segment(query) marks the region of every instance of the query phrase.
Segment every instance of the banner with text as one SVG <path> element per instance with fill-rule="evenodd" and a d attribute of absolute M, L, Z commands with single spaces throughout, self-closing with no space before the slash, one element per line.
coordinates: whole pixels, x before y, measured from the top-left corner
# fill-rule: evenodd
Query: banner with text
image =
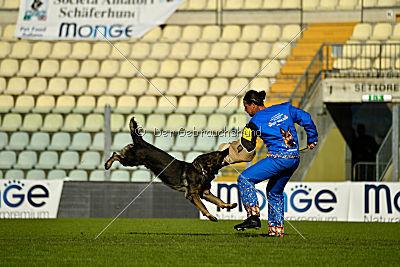
<path fill-rule="evenodd" d="M 56 40 L 64 40 L 68 39 L 77 40 L 120 40 L 125 39 L 138 38 L 156 26 L 164 23 L 168 18 L 181 4 L 185 0 L 76 0 L 20 0 L 19 14 L 15 34 L 16 37 L 31 39 Z"/>
<path fill-rule="evenodd" d="M 335 183 L 309 183 L 289 182 L 286 187 L 284 192 L 285 204 L 284 208 L 285 214 L 285 219 L 290 220 L 321 221 L 361 221 L 400 222 L 400 183 L 353 183 L 349 182 Z M 223 219 L 242 220 L 246 218 L 246 213 L 242 206 L 239 193 L 238 185 L 235 183 L 212 182 L 211 192 L 225 202 L 230 203 L 238 203 L 238 207 L 234 209 L 222 209 L 208 202 L 203 201 L 208 210 L 219 219 Z M 268 219 L 268 207 L 266 193 L 266 188 L 267 182 L 256 184 L 256 190 L 260 207 L 260 214 L 262 219 Z M 201 219 L 208 219 L 206 218 L 200 214 Z"/>
<path fill-rule="evenodd" d="M 0 184 L 0 219 L 39 219 L 56 218 L 62 191 L 63 184 L 63 180 L 11 180 L 3 179 Z"/>

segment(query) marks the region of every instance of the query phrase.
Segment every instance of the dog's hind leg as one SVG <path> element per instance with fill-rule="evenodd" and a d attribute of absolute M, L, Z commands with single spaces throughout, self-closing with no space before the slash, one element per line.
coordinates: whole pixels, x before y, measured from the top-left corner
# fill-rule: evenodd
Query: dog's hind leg
<path fill-rule="evenodd" d="M 211 193 L 209 189 L 203 191 L 203 195 L 202 195 L 204 199 L 220 207 L 221 208 L 235 208 L 237 205 L 237 203 L 228 204 L 222 201 L 222 200 Z"/>
<path fill-rule="evenodd" d="M 110 169 L 114 161 L 119 161 L 120 163 L 122 159 L 120 155 L 118 155 L 115 151 L 110 158 L 109 158 L 105 164 L 105 168 L 106 170 Z"/>
<path fill-rule="evenodd" d="M 217 218 L 210 214 L 202 202 L 198 194 L 196 193 L 191 193 L 191 201 L 202 213 L 205 216 L 210 220 L 216 222 L 217 222 Z"/>

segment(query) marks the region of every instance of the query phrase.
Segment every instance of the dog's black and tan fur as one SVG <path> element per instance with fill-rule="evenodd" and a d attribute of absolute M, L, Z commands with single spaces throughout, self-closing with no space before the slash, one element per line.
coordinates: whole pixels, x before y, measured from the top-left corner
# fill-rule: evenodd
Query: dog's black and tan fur
<path fill-rule="evenodd" d="M 185 197 L 191 201 L 202 213 L 212 221 L 217 221 L 217 218 L 210 214 L 201 201 L 202 198 L 222 208 L 235 208 L 238 204 L 227 204 L 210 192 L 211 183 L 218 171 L 223 165 L 222 161 L 228 154 L 228 150 L 220 152 L 219 151 L 203 154 L 199 156 L 191 163 L 175 159 L 171 155 L 148 143 L 137 133 L 137 124 L 132 116 L 130 123 L 130 130 L 133 144 L 129 144 L 122 149 L 119 156 L 115 151 L 109 160 L 105 164 L 105 168 L 109 169 L 112 165 L 114 161 L 118 161 L 124 166 L 134 166 L 143 165 L 150 170 L 162 180 L 162 182 L 173 189 L 185 192 Z"/>

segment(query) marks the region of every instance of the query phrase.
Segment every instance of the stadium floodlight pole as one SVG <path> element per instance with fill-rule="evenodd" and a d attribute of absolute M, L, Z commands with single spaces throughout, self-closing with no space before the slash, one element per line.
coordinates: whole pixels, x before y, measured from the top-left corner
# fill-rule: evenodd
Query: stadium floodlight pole
<path fill-rule="evenodd" d="M 248 183 L 256 190 L 255 186 L 250 183 L 248 179 L 239 172 L 233 165 L 234 164 L 229 164 L 235 171 L 245 179 L 247 183 Z M 294 225 L 284 218 L 284 221 L 288 222 L 291 227 L 305 240 L 307 240 L 301 233 L 298 229 L 294 227 Z M 267 203 L 269 202 L 263 194 L 262 196 L 266 202 Z M 275 207 L 271 205 L 272 208 L 277 212 L 278 212 L 276 208 Z M 231 162 L 231 160 L 228 154 L 229 161 L 230 160 Z"/>
<path fill-rule="evenodd" d="M 158 178 L 170 165 L 171 164 L 175 161 L 175 158 L 173 158 L 173 159 L 158 175 L 150 181 L 142 191 L 128 203 L 122 211 L 116 216 L 113 219 L 102 231 L 98 233 L 94 239 L 96 240 L 116 219 L 134 202 L 135 202 L 138 197 L 152 184 L 154 180 Z"/>
<path fill-rule="evenodd" d="M 278 53 L 271 59 L 268 62 L 246 85 L 233 97 L 232 98 L 224 107 L 225 108 L 243 91 L 249 84 L 251 84 L 254 79 L 258 77 L 263 70 L 274 60 L 279 56 L 281 52 L 297 38 L 305 29 L 306 28 L 302 28 L 299 33 L 296 34 Z"/>
<path fill-rule="evenodd" d="M 131 61 L 107 38 L 99 29 L 98 27 L 97 30 L 112 47 L 118 51 L 118 52 L 125 60 L 131 64 L 134 68 L 143 78 L 144 79 L 157 90 L 159 94 L 165 98 L 174 108 L 174 109 L 178 109 L 177 108 L 162 92 L 146 77 Z"/>

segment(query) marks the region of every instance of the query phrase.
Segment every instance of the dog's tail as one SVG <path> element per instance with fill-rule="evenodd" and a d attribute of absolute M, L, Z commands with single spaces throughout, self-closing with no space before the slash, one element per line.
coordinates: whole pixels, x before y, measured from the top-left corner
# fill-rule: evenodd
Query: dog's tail
<path fill-rule="evenodd" d="M 143 141 L 142 136 L 143 135 L 141 127 L 138 127 L 138 125 L 133 116 L 130 120 L 129 127 L 130 127 L 130 131 L 133 142 L 134 143 L 142 142 Z"/>

